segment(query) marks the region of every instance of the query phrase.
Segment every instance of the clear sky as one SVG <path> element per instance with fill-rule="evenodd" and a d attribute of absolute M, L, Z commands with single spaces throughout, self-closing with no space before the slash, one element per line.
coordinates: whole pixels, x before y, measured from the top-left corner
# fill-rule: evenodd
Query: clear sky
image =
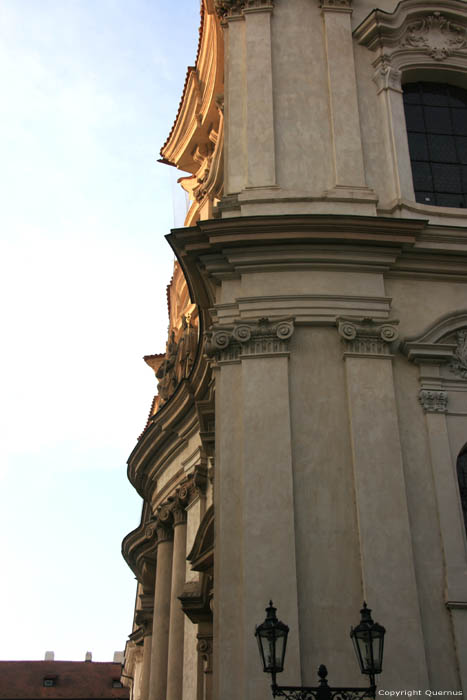
<path fill-rule="evenodd" d="M 0 605 L 0 659 L 42 659 L 46 650 L 54 650 L 56 659 L 82 660 L 89 649 L 95 660 L 111 660 L 114 650 L 122 650 L 131 627 L 135 593 L 135 579 L 120 554 L 121 539 L 139 524 L 141 501 L 126 477 L 126 461 L 146 420 L 157 382 L 141 356 L 164 350 L 168 323 L 165 292 L 174 260 L 164 236 L 174 224 L 175 169 L 157 163 L 158 153 L 171 128 L 182 91 L 187 65 L 194 62 L 198 37 L 199 0 L 0 0 L 0 269 L 1 313 L 0 369 L 0 522 L 1 544 Z"/>

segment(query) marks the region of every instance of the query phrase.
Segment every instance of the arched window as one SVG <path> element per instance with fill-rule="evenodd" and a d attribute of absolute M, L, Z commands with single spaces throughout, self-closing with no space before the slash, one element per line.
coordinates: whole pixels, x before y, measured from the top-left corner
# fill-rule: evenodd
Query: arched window
<path fill-rule="evenodd" d="M 423 82 L 404 84 L 403 89 L 404 104 L 414 187 L 416 201 L 424 204 L 454 207 L 467 207 L 467 91 L 451 85 Z"/>
<path fill-rule="evenodd" d="M 457 472 L 459 487 L 464 519 L 465 528 L 467 534 L 467 443 L 459 454 L 457 461 Z"/>

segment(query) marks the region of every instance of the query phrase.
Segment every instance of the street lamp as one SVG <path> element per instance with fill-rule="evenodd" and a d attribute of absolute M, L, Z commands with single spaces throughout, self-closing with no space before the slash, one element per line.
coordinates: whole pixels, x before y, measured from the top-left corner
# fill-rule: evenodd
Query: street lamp
<path fill-rule="evenodd" d="M 264 672 L 271 674 L 272 683 L 271 687 L 273 697 L 282 697 L 292 700 L 356 700 L 368 697 L 375 698 L 376 689 L 375 680 L 375 675 L 381 673 L 385 630 L 382 626 L 372 621 L 371 612 L 364 601 L 359 625 L 351 630 L 350 635 L 353 641 L 361 672 L 369 676 L 370 686 L 365 688 L 351 687 L 329 687 L 327 680 L 327 668 L 323 665 L 319 666 L 318 674 L 320 681 L 320 685 L 316 687 L 280 686 L 276 685 L 276 674 L 283 671 L 288 633 L 290 628 L 276 618 L 276 610 L 270 600 L 269 606 L 266 610 L 267 616 L 264 622 L 256 627 L 255 634 L 257 640 Z"/>

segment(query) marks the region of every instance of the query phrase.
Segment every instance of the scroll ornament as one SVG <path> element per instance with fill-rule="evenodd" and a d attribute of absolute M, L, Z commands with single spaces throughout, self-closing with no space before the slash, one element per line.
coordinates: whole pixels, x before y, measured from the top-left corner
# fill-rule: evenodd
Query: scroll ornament
<path fill-rule="evenodd" d="M 215 357 L 220 361 L 232 361 L 239 360 L 243 357 L 258 355 L 268 355 L 286 352 L 288 342 L 294 331 L 293 319 L 289 318 L 271 321 L 267 318 L 262 318 L 257 321 L 240 322 L 231 326 L 215 326 L 205 334 L 206 340 L 205 349 L 208 356 Z"/>
<path fill-rule="evenodd" d="M 346 352 L 370 355 L 388 355 L 390 351 L 389 345 L 397 339 L 399 334 L 397 328 L 398 321 L 394 320 L 383 322 L 379 322 L 369 318 L 356 319 L 348 317 L 342 317 L 338 319 L 338 331 L 346 345 Z"/>

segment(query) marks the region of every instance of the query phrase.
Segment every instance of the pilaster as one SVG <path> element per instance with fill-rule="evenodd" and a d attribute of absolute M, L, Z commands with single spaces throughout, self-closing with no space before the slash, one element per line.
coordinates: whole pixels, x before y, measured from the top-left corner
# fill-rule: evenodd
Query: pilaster
<path fill-rule="evenodd" d="M 215 598 L 215 696 L 228 700 L 266 700 L 270 693 L 258 663 L 250 621 L 260 619 L 269 598 L 280 603 L 281 614 L 290 626 L 287 667 L 283 682 L 295 683 L 301 678 L 296 561 L 288 361 L 289 345 L 294 330 L 292 318 L 271 321 L 264 318 L 257 321 L 240 322 L 227 326 L 215 326 L 208 332 L 207 349 L 217 367 L 216 388 L 216 460 L 215 497 L 216 506 L 215 577 L 217 594 Z"/>
<path fill-rule="evenodd" d="M 330 190 L 324 194 L 327 198 L 336 199 L 355 198 L 375 204 L 376 198 L 373 192 L 367 188 L 365 180 L 358 105 L 351 25 L 350 19 L 352 11 L 351 0 L 321 0 L 320 4 L 323 19 L 331 126 L 334 181 Z"/>
<path fill-rule="evenodd" d="M 363 596 L 385 622 L 388 640 L 396 637 L 398 628 L 406 630 L 406 643 L 402 647 L 388 642 L 385 657 L 385 682 L 390 688 L 428 687 L 429 683 L 414 566 L 411 533 L 408 511 L 391 359 L 390 344 L 398 338 L 397 322 L 389 321 L 383 323 L 361 318 L 339 318 L 338 330 L 343 340 L 348 403 L 361 557 Z"/>

